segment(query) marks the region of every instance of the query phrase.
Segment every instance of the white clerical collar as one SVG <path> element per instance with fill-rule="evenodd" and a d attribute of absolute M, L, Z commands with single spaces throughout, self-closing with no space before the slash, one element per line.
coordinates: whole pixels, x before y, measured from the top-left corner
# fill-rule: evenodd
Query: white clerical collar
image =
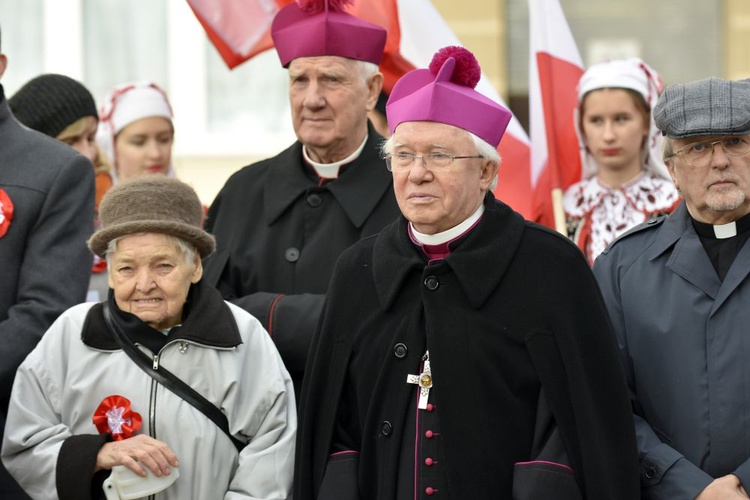
<path fill-rule="evenodd" d="M 325 164 L 316 162 L 311 160 L 307 152 L 306 147 L 303 146 L 303 156 L 306 162 L 310 164 L 320 178 L 335 179 L 339 176 L 339 170 L 341 166 L 352 162 L 360 155 L 364 148 L 368 138 L 368 135 L 366 135 L 361 145 L 352 154 L 340 161 Z"/>
<path fill-rule="evenodd" d="M 715 235 L 717 239 L 725 239 L 733 237 L 737 235 L 737 227 L 736 222 L 731 222 L 726 224 L 720 225 L 713 225 L 713 230 Z"/>
<path fill-rule="evenodd" d="M 455 239 L 467 232 L 481 217 L 485 209 L 483 202 L 474 213 L 464 221 L 450 229 L 442 232 L 430 235 L 421 233 L 416 230 L 411 222 L 410 227 L 414 239 L 418 242 L 424 245 L 438 245 L 446 243 Z"/>

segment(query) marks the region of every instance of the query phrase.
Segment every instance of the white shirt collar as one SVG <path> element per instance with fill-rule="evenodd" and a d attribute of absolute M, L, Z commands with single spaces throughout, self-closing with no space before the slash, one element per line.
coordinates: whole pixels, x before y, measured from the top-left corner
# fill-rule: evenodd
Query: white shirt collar
<path fill-rule="evenodd" d="M 714 233 L 717 239 L 725 239 L 733 237 L 737 235 L 737 231 L 736 222 L 731 222 L 726 224 L 720 225 L 713 225 Z"/>
<path fill-rule="evenodd" d="M 409 223 L 413 235 L 416 241 L 424 245 L 436 245 L 443 244 L 457 238 L 463 234 L 477 222 L 481 217 L 485 209 L 484 203 L 481 203 L 477 210 L 465 220 L 459 224 L 445 231 L 431 235 L 421 233 L 416 230 L 411 222 Z"/>
<path fill-rule="evenodd" d="M 348 157 L 336 162 L 325 164 L 316 162 L 310 159 L 305 146 L 302 148 L 304 160 L 311 165 L 319 177 L 329 179 L 334 179 L 338 178 L 340 166 L 350 163 L 359 157 L 364 148 L 368 138 L 367 134 L 360 146 L 350 155 Z"/>

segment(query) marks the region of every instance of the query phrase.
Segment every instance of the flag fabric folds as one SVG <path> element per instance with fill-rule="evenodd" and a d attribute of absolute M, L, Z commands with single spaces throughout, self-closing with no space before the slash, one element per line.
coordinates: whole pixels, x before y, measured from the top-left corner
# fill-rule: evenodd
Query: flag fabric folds
<path fill-rule="evenodd" d="M 186 0 L 206 32 L 209 39 L 217 49 L 222 58 L 230 69 L 236 66 L 273 46 L 270 36 L 270 25 L 276 13 L 286 2 L 278 2 L 274 0 Z"/>
<path fill-rule="evenodd" d="M 574 111 L 577 106 L 577 84 L 584 71 L 582 60 L 558 0 L 529 0 L 530 39 L 529 93 L 531 149 L 531 186 L 534 193 L 531 219 L 565 233 L 565 219 L 562 207 L 562 194 L 567 187 L 581 179 L 580 151 L 574 125 Z"/>

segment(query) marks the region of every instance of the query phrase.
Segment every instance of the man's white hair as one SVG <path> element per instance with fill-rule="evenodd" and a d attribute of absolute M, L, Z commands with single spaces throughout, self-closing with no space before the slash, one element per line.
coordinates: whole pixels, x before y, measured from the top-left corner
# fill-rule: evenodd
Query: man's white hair
<path fill-rule="evenodd" d="M 379 67 L 375 64 L 367 61 L 353 60 L 355 64 L 355 68 L 357 72 L 362 79 L 365 83 L 369 83 L 370 79 L 379 72 Z"/>

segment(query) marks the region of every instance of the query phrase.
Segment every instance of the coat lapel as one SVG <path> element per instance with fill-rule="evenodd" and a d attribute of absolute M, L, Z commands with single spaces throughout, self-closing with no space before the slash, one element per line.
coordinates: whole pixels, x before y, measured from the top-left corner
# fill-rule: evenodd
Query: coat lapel
<path fill-rule="evenodd" d="M 747 277 L 750 272 L 750 245 L 746 242 L 739 251 L 737 256 L 731 266 L 729 271 L 716 296 L 714 305 L 711 311 L 712 316 L 729 297 L 741 284 L 745 282 Z"/>
<path fill-rule="evenodd" d="M 721 284 L 692 224 L 684 202 L 682 202 L 674 212 L 665 219 L 656 240 L 646 255 L 652 261 L 658 258 L 672 248 L 666 267 L 671 271 L 695 286 L 714 299 Z"/>
<path fill-rule="evenodd" d="M 721 283 L 703 247 L 697 234 L 691 225 L 677 242 L 667 264 L 667 268 L 698 288 L 714 299 L 719 290 Z"/>
<path fill-rule="evenodd" d="M 313 184 L 305 174 L 302 162 L 302 144 L 297 142 L 277 156 L 277 161 L 269 168 L 268 179 L 263 188 L 265 212 L 264 216 L 267 226 L 273 224 L 290 205 L 308 188 Z"/>
<path fill-rule="evenodd" d="M 454 271 L 472 307 L 477 309 L 482 306 L 497 287 L 508 269 L 521 241 L 525 225 L 522 217 L 511 210 L 508 206 L 496 201 L 491 193 L 487 193 L 483 220 L 461 246 L 461 251 L 447 257 L 446 262 Z M 496 227 L 503 227 L 502 233 L 493 233 Z"/>

